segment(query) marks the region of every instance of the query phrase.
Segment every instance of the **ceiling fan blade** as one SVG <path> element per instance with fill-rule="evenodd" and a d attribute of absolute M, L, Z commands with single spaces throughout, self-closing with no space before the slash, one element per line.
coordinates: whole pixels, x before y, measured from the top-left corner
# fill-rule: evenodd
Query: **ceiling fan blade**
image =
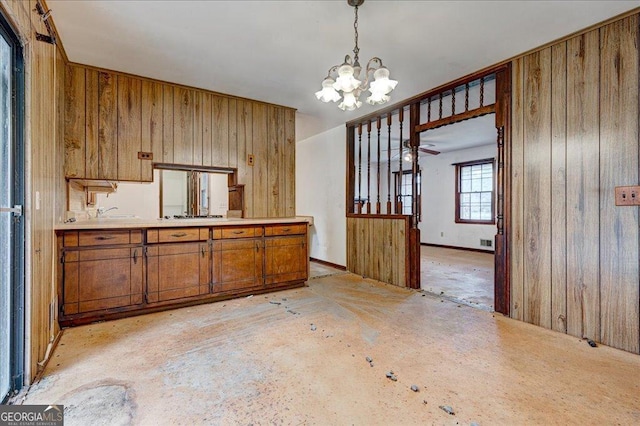
<path fill-rule="evenodd" d="M 418 147 L 418 149 L 419 151 L 433 155 L 439 155 L 440 153 L 440 151 L 431 150 L 426 148 Z"/>

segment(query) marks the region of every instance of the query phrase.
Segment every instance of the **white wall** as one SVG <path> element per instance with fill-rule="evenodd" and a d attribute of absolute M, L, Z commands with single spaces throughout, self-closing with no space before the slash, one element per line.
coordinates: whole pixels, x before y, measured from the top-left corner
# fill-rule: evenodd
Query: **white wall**
<path fill-rule="evenodd" d="M 310 257 L 341 265 L 346 267 L 346 239 L 345 194 L 346 132 L 344 125 L 329 130 L 296 143 L 296 214 L 313 216 L 314 224 L 310 229 L 311 236 Z"/>
<path fill-rule="evenodd" d="M 118 209 L 107 213 L 109 215 L 134 215 L 144 219 L 157 219 L 159 216 L 159 182 L 158 171 L 154 169 L 154 181 L 148 184 L 140 183 L 135 183 L 119 182 L 116 192 L 110 194 L 98 193 L 96 197 L 96 208 L 101 207 L 105 208 L 118 207 Z"/>
<path fill-rule="evenodd" d="M 496 225 L 461 224 L 455 223 L 455 168 L 452 164 L 461 162 L 492 158 L 497 155 L 497 149 L 495 143 L 493 144 L 441 154 L 436 156 L 422 155 L 419 161 L 422 172 L 422 220 L 419 226 L 421 233 L 421 242 L 423 243 L 489 250 L 493 250 L 493 247 L 480 247 L 480 239 L 488 239 L 493 241 L 496 233 Z"/>

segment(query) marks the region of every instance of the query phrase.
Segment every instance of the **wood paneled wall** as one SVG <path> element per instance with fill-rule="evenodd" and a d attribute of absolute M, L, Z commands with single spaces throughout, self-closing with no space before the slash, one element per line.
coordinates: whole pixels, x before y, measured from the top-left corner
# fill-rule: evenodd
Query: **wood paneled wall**
<path fill-rule="evenodd" d="M 638 51 L 639 18 L 633 15 L 520 58 L 513 61 L 512 193 L 511 314 L 513 318 L 580 337 L 589 338 L 614 347 L 637 353 L 640 349 L 640 296 L 638 207 L 615 207 L 614 187 L 639 184 Z"/>
<path fill-rule="evenodd" d="M 347 270 L 358 275 L 402 287 L 408 287 L 408 253 L 410 216 L 385 217 L 381 216 L 373 217 L 368 217 L 364 215 L 353 215 L 347 217 Z"/>
<path fill-rule="evenodd" d="M 65 115 L 65 176 L 70 177 L 133 181 L 152 181 L 152 161 L 138 159 L 138 151 L 153 152 L 153 162 L 238 169 L 237 183 L 245 185 L 245 217 L 286 217 L 295 215 L 295 110 L 288 108 L 129 75 L 75 64 L 67 67 Z M 254 155 L 254 165 L 247 164 L 249 154 Z"/>
<path fill-rule="evenodd" d="M 27 200 L 25 205 L 27 276 L 26 283 L 27 307 L 26 312 L 29 322 L 27 348 L 29 364 L 25 366 L 25 381 L 30 382 L 38 372 L 38 363 L 44 362 L 48 347 L 54 340 L 59 332 L 56 315 L 57 311 L 54 284 L 54 266 L 55 252 L 54 225 L 62 211 L 64 188 L 60 172 L 62 168 L 61 131 L 59 108 L 59 95 L 64 76 L 59 70 L 63 59 L 56 46 L 35 40 L 35 32 L 46 34 L 46 29 L 35 10 L 35 0 L 1 0 L 0 6 L 22 40 L 25 59 L 25 152 L 26 168 L 25 179 Z M 36 192 L 40 197 L 40 208 L 36 209 Z"/>

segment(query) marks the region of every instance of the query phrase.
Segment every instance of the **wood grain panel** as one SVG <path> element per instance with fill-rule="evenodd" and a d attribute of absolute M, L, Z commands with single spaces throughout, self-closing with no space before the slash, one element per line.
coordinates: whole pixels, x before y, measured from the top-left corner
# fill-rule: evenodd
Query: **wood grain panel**
<path fill-rule="evenodd" d="M 25 362 L 24 377 L 26 384 L 31 383 L 43 365 L 51 351 L 47 351 L 58 335 L 56 290 L 52 279 L 57 272 L 53 226 L 64 207 L 64 177 L 68 171 L 84 173 L 85 161 L 85 115 L 84 108 L 80 111 L 69 111 L 70 103 L 78 102 L 84 107 L 85 95 L 78 90 L 79 82 L 66 76 L 65 64 L 55 46 L 35 40 L 35 32 L 45 32 L 44 25 L 37 14 L 33 12 L 36 4 L 32 1 L 14 1 L 2 1 L 1 9 L 4 15 L 9 17 L 22 42 L 25 56 L 25 141 L 29 141 L 25 153 L 25 162 L 31 165 L 29 173 L 25 175 L 25 187 L 30 188 L 31 198 L 30 203 L 34 203 L 36 191 L 40 192 L 43 209 L 25 209 L 27 235 L 31 238 L 25 243 L 31 261 L 25 265 L 27 271 L 25 283 L 29 319 L 25 332 L 28 336 L 25 349 Z M 69 83 L 78 97 L 72 101 L 62 96 Z M 67 119 L 74 128 L 64 130 Z M 68 142 L 73 150 L 70 154 L 65 148 Z M 80 83 L 84 87 L 84 72 Z M 66 159 L 72 160 L 72 164 L 67 164 Z"/>
<path fill-rule="evenodd" d="M 174 163 L 174 90 L 171 85 L 165 84 L 163 87 L 163 155 L 162 162 L 167 163 Z"/>
<path fill-rule="evenodd" d="M 273 217 L 279 217 L 282 202 L 280 190 L 280 173 L 282 153 L 279 135 L 279 129 L 281 129 L 281 112 L 279 108 L 271 105 L 267 106 L 267 144 L 267 154 L 266 158 L 268 159 L 267 170 L 268 187 L 269 195 L 267 199 L 268 203 L 268 216 Z"/>
<path fill-rule="evenodd" d="M 194 136 L 193 132 L 194 126 L 194 91 L 179 87 L 174 87 L 174 139 L 173 143 L 174 153 L 174 162 L 178 164 L 193 164 L 193 150 Z"/>
<path fill-rule="evenodd" d="M 141 149 L 142 143 L 142 134 L 141 117 L 142 103 L 141 80 L 128 77 L 119 77 L 117 90 L 118 98 L 118 128 L 117 132 L 118 138 L 117 150 L 118 152 L 118 180 L 126 180 L 139 181 L 141 178 L 141 164 L 138 158 L 138 153 Z"/>
<path fill-rule="evenodd" d="M 212 125 L 213 107 L 213 96 L 209 93 L 203 93 L 203 116 L 202 131 L 203 135 L 202 150 L 202 164 L 205 166 L 213 166 L 212 155 L 212 145 L 213 129 Z"/>
<path fill-rule="evenodd" d="M 524 100 L 524 156 L 526 160 L 524 170 L 524 182 L 525 188 L 523 204 L 525 213 L 524 254 L 525 258 L 524 279 L 524 320 L 551 329 L 551 228 L 550 203 L 540 203 L 541 200 L 550 200 L 551 124 L 551 49 L 548 48 L 527 56 L 524 60 L 525 95 Z"/>
<path fill-rule="evenodd" d="M 571 189 L 567 194 L 567 333 L 600 341 L 599 258 L 599 190 L 599 89 L 599 31 L 595 30 L 567 41 L 567 187 Z"/>
<path fill-rule="evenodd" d="M 268 158 L 267 129 L 267 106 L 259 104 L 253 104 L 253 152 L 255 160 L 253 168 L 253 217 L 264 217 L 268 216 L 268 207 L 271 194 L 269 193 L 267 164 Z"/>
<path fill-rule="evenodd" d="M 152 161 L 161 162 L 163 155 L 162 149 L 163 145 L 163 89 L 161 84 L 144 80 L 142 82 L 142 109 L 141 113 L 142 127 L 142 151 L 153 153 L 153 160 L 141 160 L 141 179 L 144 181 L 153 181 L 153 174 Z"/>
<path fill-rule="evenodd" d="M 204 93 L 197 90 L 194 94 L 194 106 L 193 110 L 194 114 L 193 133 L 193 151 L 192 156 L 194 165 L 204 165 L 203 152 L 203 146 L 204 140 L 203 136 L 204 130 Z"/>
<path fill-rule="evenodd" d="M 228 104 L 228 167 L 234 168 L 238 168 L 238 142 L 237 113 L 238 101 L 235 99 L 229 99 Z"/>
<path fill-rule="evenodd" d="M 64 126 L 65 144 L 65 177 L 83 177 L 85 174 L 85 102 L 85 69 L 77 66 L 68 66 L 65 75 L 65 122 Z"/>
<path fill-rule="evenodd" d="M 287 108 L 284 112 L 284 135 L 285 139 L 284 144 L 284 177 L 285 191 L 284 195 L 285 203 L 285 210 L 282 214 L 291 217 L 296 216 L 295 194 L 295 115 L 295 111 Z"/>
<path fill-rule="evenodd" d="M 638 59 L 638 16 L 635 15 L 604 27 L 600 31 L 600 243 L 600 273 L 601 341 L 605 344 L 635 352 L 640 352 L 640 295 L 638 217 L 638 207 L 615 207 L 614 187 L 638 183 L 638 113 Z"/>
<path fill-rule="evenodd" d="M 213 166 L 228 167 L 229 161 L 229 119 L 228 121 L 229 110 L 228 99 L 220 96 L 213 96 L 213 134 L 212 157 Z"/>
<path fill-rule="evenodd" d="M 347 269 L 351 272 L 366 277 L 402 287 L 406 287 L 406 264 L 405 259 L 407 239 L 406 228 L 407 224 L 406 219 L 385 218 L 347 217 Z"/>
<path fill-rule="evenodd" d="M 99 106 L 98 108 L 99 75 L 98 71 L 92 70 L 86 70 L 85 76 L 86 80 L 85 105 L 85 136 L 86 140 L 85 151 L 85 177 L 91 179 L 99 179 Z"/>
<path fill-rule="evenodd" d="M 251 153 L 252 141 L 253 134 L 252 131 L 252 106 L 250 102 L 246 101 L 238 101 L 237 108 L 237 151 L 238 163 L 237 180 L 239 184 L 244 184 L 244 198 L 245 217 L 252 217 L 253 211 L 253 194 L 252 175 L 253 167 L 247 164 L 247 155 Z"/>
<path fill-rule="evenodd" d="M 511 184 L 512 191 L 511 200 L 512 204 L 511 217 L 511 302 L 510 310 L 512 319 L 524 320 L 524 197 L 524 64 L 524 59 L 520 58 L 513 62 L 512 101 L 513 108 L 512 118 L 511 171 L 512 169 Z"/>
<path fill-rule="evenodd" d="M 552 47 L 551 106 L 552 110 L 551 127 L 551 231 L 551 328 L 557 331 L 566 332 L 566 296 L 567 292 L 566 281 L 566 195 L 567 188 L 566 183 L 566 75 L 567 68 L 566 57 L 566 43 L 560 43 Z"/>
<path fill-rule="evenodd" d="M 98 175 L 100 179 L 118 179 L 118 153 L 117 149 L 118 129 L 117 111 L 118 77 L 114 74 L 103 72 L 99 72 L 98 101 L 98 144 L 99 170 Z"/>

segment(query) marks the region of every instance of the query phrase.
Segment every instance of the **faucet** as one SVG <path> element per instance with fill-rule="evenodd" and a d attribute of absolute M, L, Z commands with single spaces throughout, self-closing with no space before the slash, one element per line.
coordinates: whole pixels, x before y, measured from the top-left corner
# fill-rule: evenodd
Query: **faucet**
<path fill-rule="evenodd" d="M 115 206 L 105 210 L 104 208 L 98 208 L 96 212 L 96 218 L 103 216 L 106 212 L 117 209 L 119 208 Z"/>

